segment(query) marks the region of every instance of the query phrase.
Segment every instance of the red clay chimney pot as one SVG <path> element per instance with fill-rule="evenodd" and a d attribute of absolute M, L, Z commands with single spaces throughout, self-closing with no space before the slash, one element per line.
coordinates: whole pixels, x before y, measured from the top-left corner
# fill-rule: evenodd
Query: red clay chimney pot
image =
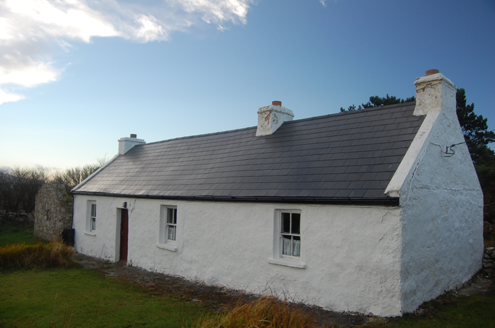
<path fill-rule="evenodd" d="M 431 70 L 427 70 L 425 73 L 425 76 L 427 76 L 439 73 L 439 70 L 437 69 L 429 69 Z"/>
<path fill-rule="evenodd" d="M 137 134 L 130 134 L 130 138 L 137 138 Z"/>
<path fill-rule="evenodd" d="M 280 101 L 272 101 L 272 105 L 275 106 L 281 106 L 282 104 L 282 102 Z"/>

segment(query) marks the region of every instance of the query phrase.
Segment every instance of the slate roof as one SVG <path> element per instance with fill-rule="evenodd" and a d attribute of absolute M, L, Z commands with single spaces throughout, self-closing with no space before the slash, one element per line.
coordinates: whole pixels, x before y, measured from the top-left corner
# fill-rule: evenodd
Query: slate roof
<path fill-rule="evenodd" d="M 204 135 L 180 138 L 136 146 L 115 160 L 86 182 L 72 190 L 76 194 L 90 194 L 154 198 L 241 201 L 348 203 L 398 204 L 398 199 L 389 199 L 384 192 L 425 117 L 412 116 L 415 102 L 401 104 L 285 122 L 272 136 L 255 137 L 256 127 Z"/>

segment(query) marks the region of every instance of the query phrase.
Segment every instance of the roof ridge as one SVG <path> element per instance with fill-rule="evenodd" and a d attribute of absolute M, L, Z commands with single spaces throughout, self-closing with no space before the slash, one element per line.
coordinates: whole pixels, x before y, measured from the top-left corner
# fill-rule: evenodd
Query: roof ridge
<path fill-rule="evenodd" d="M 366 108 L 359 110 L 335 113 L 312 117 L 300 119 L 289 121 L 283 123 L 291 123 L 309 121 L 313 120 L 320 119 L 332 116 L 353 115 L 364 112 L 377 111 L 387 109 L 394 107 L 402 107 L 412 105 L 410 104 L 416 101 L 412 101 L 410 102 L 394 104 L 383 106 Z M 225 134 L 229 133 L 258 128 L 256 126 L 249 127 L 231 130 L 201 134 L 196 135 L 186 136 L 169 139 L 156 141 L 147 143 L 142 145 L 143 146 L 174 141 L 209 136 Z"/>
<path fill-rule="evenodd" d="M 326 117 L 333 116 L 352 115 L 365 112 L 376 111 L 387 109 L 389 109 L 393 107 L 402 107 L 409 106 L 413 103 L 415 103 L 415 101 L 410 101 L 412 102 L 401 103 L 382 106 L 373 107 L 365 108 L 358 110 L 341 112 L 312 117 L 284 122 L 285 123 L 298 122 L 303 121 L 307 121 L 311 120 L 324 118 Z"/>
<path fill-rule="evenodd" d="M 253 127 L 249 127 L 238 129 L 224 131 L 209 133 L 202 134 L 196 135 L 186 136 L 169 139 L 151 142 L 141 145 L 143 146 L 160 143 L 185 139 L 189 139 L 194 138 L 208 136 L 217 135 L 235 132 L 252 129 L 256 128 L 256 126 L 251 126 Z"/>

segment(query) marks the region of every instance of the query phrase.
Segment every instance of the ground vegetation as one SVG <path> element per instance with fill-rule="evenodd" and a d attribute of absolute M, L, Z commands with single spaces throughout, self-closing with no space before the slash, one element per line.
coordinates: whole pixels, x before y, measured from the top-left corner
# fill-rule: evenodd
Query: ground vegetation
<path fill-rule="evenodd" d="M 234 328 L 255 327 L 395 327 L 495 327 L 495 292 L 492 280 L 479 273 L 463 287 L 424 304 L 414 314 L 408 314 L 401 318 L 382 318 L 351 313 L 338 313 L 287 302 L 282 302 L 270 296 L 257 298 L 245 293 L 218 286 L 211 286 L 133 267 L 76 254 L 72 257 L 78 265 L 68 268 L 40 268 L 28 270 L 0 270 L 0 327 L 145 327 L 230 327 Z M 14 229 L 0 230 L 0 237 L 13 243 L 24 242 L 23 234 L 6 237 L 2 234 L 11 234 Z M 35 239 L 26 244 L 35 244 Z"/>

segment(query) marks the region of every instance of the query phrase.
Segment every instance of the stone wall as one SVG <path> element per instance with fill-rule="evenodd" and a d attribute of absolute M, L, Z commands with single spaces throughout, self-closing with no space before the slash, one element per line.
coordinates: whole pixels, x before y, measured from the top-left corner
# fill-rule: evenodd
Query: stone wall
<path fill-rule="evenodd" d="M 488 276 L 495 276 L 495 248 L 493 247 L 487 247 L 485 250 L 483 257 L 483 272 Z"/>
<path fill-rule="evenodd" d="M 71 228 L 72 208 L 72 197 L 68 195 L 64 185 L 56 182 L 44 184 L 36 195 L 35 208 L 34 233 L 37 237 L 47 240 L 62 240 L 62 230 Z"/>
<path fill-rule="evenodd" d="M 17 213 L 15 212 L 8 212 L 4 210 L 0 210 L 0 226 L 5 225 L 32 225 L 34 222 L 34 211 L 30 213 L 26 213 L 26 212 L 22 210 Z"/>

